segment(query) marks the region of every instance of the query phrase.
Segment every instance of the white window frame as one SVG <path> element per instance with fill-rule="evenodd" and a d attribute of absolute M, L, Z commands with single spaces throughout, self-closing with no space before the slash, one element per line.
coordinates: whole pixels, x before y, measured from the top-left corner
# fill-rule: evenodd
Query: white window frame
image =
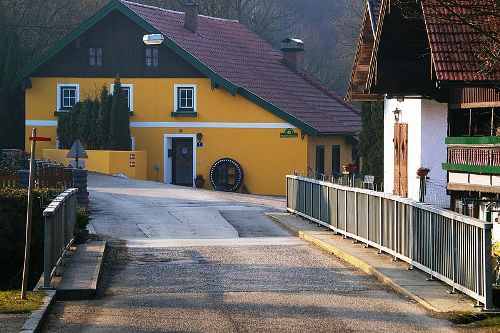
<path fill-rule="evenodd" d="M 133 84 L 121 84 L 122 88 L 126 88 L 129 89 L 129 106 L 130 112 L 132 112 L 134 111 L 133 98 Z M 110 87 L 110 94 L 112 95 L 114 92 L 114 84 L 111 84 Z"/>
<path fill-rule="evenodd" d="M 178 98 L 178 89 L 181 88 L 192 88 L 193 90 L 193 113 L 197 113 L 197 93 L 196 84 L 174 84 L 174 104 L 173 108 L 175 113 L 176 112 L 183 113 L 183 111 L 180 111 Z"/>
<path fill-rule="evenodd" d="M 80 100 L 80 93 L 79 84 L 76 84 L 71 83 L 67 84 L 57 84 L 57 95 L 56 93 L 57 99 L 57 112 L 69 112 L 69 110 L 63 109 L 62 110 L 61 95 L 61 89 L 67 87 L 71 87 L 76 88 L 76 102 L 77 104 Z"/>

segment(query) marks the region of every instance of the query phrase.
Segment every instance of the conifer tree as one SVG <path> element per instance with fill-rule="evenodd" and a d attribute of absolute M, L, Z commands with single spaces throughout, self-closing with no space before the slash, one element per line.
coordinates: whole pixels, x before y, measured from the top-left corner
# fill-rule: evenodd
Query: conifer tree
<path fill-rule="evenodd" d="M 59 143 L 59 148 L 63 149 L 67 149 L 71 148 L 72 142 L 70 142 L 70 116 L 69 114 L 61 115 L 58 118 L 57 132 L 57 136 Z"/>
<path fill-rule="evenodd" d="M 383 115 L 383 103 L 363 103 L 362 108 L 362 122 L 363 126 L 360 134 L 359 149 L 359 153 L 363 160 L 362 173 L 366 175 L 374 175 L 377 183 L 383 182 L 384 159 L 383 142 L 384 133 L 383 128 L 384 124 Z"/>
<path fill-rule="evenodd" d="M 110 122 L 110 149 L 115 150 L 130 150 L 131 146 L 129 114 L 128 102 L 123 92 L 119 77 L 116 77 L 114 84 L 114 89 L 112 99 Z"/>
<path fill-rule="evenodd" d="M 111 104 L 111 99 L 108 92 L 107 87 L 103 84 L 100 95 L 99 101 L 99 105 L 97 118 L 96 131 L 96 138 L 98 149 L 107 149 L 109 145 L 110 120 Z"/>

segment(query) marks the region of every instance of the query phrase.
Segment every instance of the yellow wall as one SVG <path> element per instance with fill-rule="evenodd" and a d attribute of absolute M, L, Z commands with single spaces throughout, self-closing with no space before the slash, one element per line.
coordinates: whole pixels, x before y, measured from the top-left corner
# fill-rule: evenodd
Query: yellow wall
<path fill-rule="evenodd" d="M 325 149 L 325 163 L 324 170 L 326 175 L 332 175 L 332 145 L 340 145 L 340 171 L 342 171 L 342 166 L 348 164 L 352 159 L 352 145 L 347 142 L 345 136 L 328 136 L 326 137 L 308 137 L 308 165 L 312 170 L 316 170 L 316 146 L 320 145 L 324 145 Z"/>
<path fill-rule="evenodd" d="M 300 135 L 296 138 L 279 138 L 285 128 L 207 128 L 214 125 L 190 128 L 189 123 L 225 123 L 227 127 L 232 127 L 231 123 L 274 123 L 285 124 L 286 122 L 239 95 L 234 96 L 223 89 L 212 89 L 210 79 L 150 79 L 146 78 L 138 79 L 121 78 L 123 84 L 133 84 L 133 107 L 134 115 L 130 118 L 130 122 L 155 122 L 180 123 L 175 125 L 154 124 L 149 128 L 131 127 L 131 133 L 135 138 L 136 150 L 147 151 L 147 178 L 151 180 L 164 181 L 164 134 L 203 134 L 203 147 L 197 148 L 196 174 L 203 174 L 206 180 L 205 187 L 210 189 L 209 171 L 214 162 L 223 157 L 233 158 L 242 165 L 245 175 L 244 183 L 251 193 L 281 195 L 285 194 L 285 175 L 292 171 L 299 170 L 304 171 L 310 166 L 311 140 L 307 135 L 302 140 L 299 129 L 293 128 Z M 113 80 L 104 78 L 32 78 L 32 88 L 26 91 L 26 120 L 58 121 L 54 115 L 57 105 L 57 84 L 80 84 L 80 100 L 97 96 L 103 84 L 109 87 Z M 172 117 L 171 113 L 174 109 L 174 84 L 197 84 L 197 117 Z M 54 142 L 38 144 L 37 156 L 41 156 L 43 149 L 55 148 L 56 128 L 38 126 L 38 134 L 51 137 Z M 26 126 L 27 138 L 32 126 Z M 345 147 L 345 140 L 341 137 L 334 140 L 340 140 Z M 342 154 L 348 155 L 346 149 L 342 149 Z M 159 164 L 160 170 L 155 170 L 155 164 Z M 329 153 L 326 147 L 326 161 Z"/>
<path fill-rule="evenodd" d="M 146 180 L 147 178 L 147 151 L 110 151 L 86 150 L 89 159 L 83 159 L 85 162 L 85 169 L 91 171 L 113 175 L 113 174 L 122 173 L 133 179 Z M 43 149 L 43 159 L 50 160 L 68 165 L 71 159 L 65 157 L 67 156 L 68 150 L 48 149 Z M 130 159 L 130 154 L 135 154 L 135 159 Z M 135 162 L 135 166 L 130 165 L 131 160 Z"/>

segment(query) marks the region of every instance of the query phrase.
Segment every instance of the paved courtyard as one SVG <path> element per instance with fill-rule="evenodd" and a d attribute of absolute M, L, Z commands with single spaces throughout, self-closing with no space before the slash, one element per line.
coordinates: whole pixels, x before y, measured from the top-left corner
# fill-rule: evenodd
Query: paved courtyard
<path fill-rule="evenodd" d="M 44 332 L 356 332 L 452 332 L 454 328 L 446 321 L 432 317 L 420 306 L 396 294 L 372 278 L 293 236 L 263 215 L 264 212 L 286 209 L 284 199 L 198 190 L 149 182 L 128 180 L 99 175 L 90 175 L 89 179 L 93 216 L 93 225 L 100 237 L 107 240 L 109 245 L 100 290 L 94 298 L 88 301 L 56 302 L 44 327 Z"/>

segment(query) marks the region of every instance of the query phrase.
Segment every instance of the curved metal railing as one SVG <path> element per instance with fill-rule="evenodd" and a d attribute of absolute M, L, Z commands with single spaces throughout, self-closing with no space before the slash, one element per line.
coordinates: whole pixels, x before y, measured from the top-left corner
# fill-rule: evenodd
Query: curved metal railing
<path fill-rule="evenodd" d="M 492 280 L 491 235 L 492 223 L 486 222 L 436 207 L 386 193 L 350 187 L 298 176 L 287 176 L 287 209 L 291 212 L 311 220 L 353 239 L 360 241 L 400 259 L 442 281 L 477 300 L 487 309 L 492 308 Z"/>

